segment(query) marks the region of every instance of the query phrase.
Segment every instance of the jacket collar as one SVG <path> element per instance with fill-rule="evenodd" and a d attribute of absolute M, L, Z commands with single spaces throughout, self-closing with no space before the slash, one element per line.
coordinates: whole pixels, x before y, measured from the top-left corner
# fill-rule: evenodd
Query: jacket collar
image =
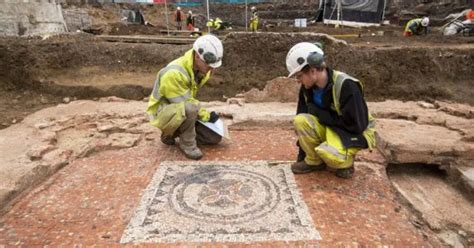
<path fill-rule="evenodd" d="M 194 61 L 194 51 L 195 50 L 191 49 L 187 51 L 183 57 L 183 61 L 182 64 L 183 66 L 191 77 L 192 83 L 197 85 L 200 86 L 204 85 L 208 80 L 210 77 L 211 72 L 210 71 L 205 75 L 201 81 L 202 82 L 198 82 L 194 81 L 196 80 L 195 74 L 193 69 Z"/>

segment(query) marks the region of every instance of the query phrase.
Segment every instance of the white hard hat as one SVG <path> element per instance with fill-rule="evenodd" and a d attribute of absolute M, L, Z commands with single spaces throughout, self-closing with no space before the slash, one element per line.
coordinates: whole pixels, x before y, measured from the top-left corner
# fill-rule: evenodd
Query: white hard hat
<path fill-rule="evenodd" d="M 253 6 L 252 5 L 251 10 L 255 10 L 256 8 L 257 7 Z"/>
<path fill-rule="evenodd" d="M 216 36 L 208 34 L 209 35 L 204 35 L 200 37 L 195 41 L 193 45 L 193 49 L 199 56 L 203 61 L 213 68 L 219 68 L 222 64 L 223 51 L 223 47 L 222 43 Z"/>
<path fill-rule="evenodd" d="M 302 42 L 293 46 L 288 53 L 286 59 L 286 66 L 289 73 L 288 77 L 292 76 L 296 73 L 302 70 L 308 63 L 308 59 L 309 55 L 313 53 L 317 53 L 324 57 L 324 52 L 319 47 L 312 43 L 306 42 Z"/>
<path fill-rule="evenodd" d="M 192 11 L 190 10 L 187 12 L 190 14 L 192 14 Z"/>
<path fill-rule="evenodd" d="M 427 27 L 428 26 L 430 21 L 428 17 L 423 17 L 421 21 L 421 25 L 424 27 Z"/>
<path fill-rule="evenodd" d="M 181 10 L 181 9 L 178 5 L 177 10 Z"/>

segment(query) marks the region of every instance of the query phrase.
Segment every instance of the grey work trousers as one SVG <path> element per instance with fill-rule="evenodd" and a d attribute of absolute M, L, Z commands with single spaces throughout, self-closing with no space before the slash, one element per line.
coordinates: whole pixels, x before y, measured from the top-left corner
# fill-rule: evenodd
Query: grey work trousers
<path fill-rule="evenodd" d="M 185 105 L 185 119 L 174 135 L 175 137 L 179 137 L 180 141 L 180 145 L 191 148 L 191 147 L 195 147 L 198 145 L 213 145 L 218 143 L 221 141 L 222 137 L 198 122 L 197 123 L 200 106 L 195 104 L 187 103 Z"/>

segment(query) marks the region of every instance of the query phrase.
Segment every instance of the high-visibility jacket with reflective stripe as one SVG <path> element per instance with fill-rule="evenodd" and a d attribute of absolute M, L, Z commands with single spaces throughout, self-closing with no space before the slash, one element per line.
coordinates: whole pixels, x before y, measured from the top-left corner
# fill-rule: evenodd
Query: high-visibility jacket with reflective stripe
<path fill-rule="evenodd" d="M 215 28 L 213 29 L 220 30 L 223 22 L 220 18 L 217 18 L 213 21 L 208 21 L 206 25 L 208 27 Z"/>
<path fill-rule="evenodd" d="M 251 22 L 255 22 L 253 21 L 257 22 L 259 19 L 257 12 L 255 12 L 257 11 L 253 12 L 250 20 Z"/>
<path fill-rule="evenodd" d="M 159 124 L 160 118 L 159 112 L 167 105 L 177 103 L 188 103 L 199 104 L 199 101 L 195 98 L 199 89 L 209 80 L 211 72 L 208 72 L 200 82 L 197 82 L 193 71 L 194 54 L 192 49 L 185 53 L 185 55 L 169 63 L 166 67 L 159 71 L 156 79 L 152 93 L 149 99 L 148 106 L 146 111 L 150 119 L 151 124 L 160 128 L 161 130 L 164 123 Z M 199 119 L 203 121 L 208 121 L 210 116 L 209 112 L 202 107 L 199 112 Z M 184 116 L 184 104 L 175 104 L 177 115 Z M 170 127 L 170 129 L 177 129 L 181 123 L 176 120 L 176 126 Z M 163 118 L 168 119 L 172 117 L 168 116 Z"/>
<path fill-rule="evenodd" d="M 422 18 L 416 18 L 407 22 L 405 29 L 405 32 L 411 32 L 415 33 L 416 32 L 420 32 L 423 28 L 421 24 L 422 20 Z"/>
<path fill-rule="evenodd" d="M 333 95 L 334 106 L 336 111 L 339 116 L 342 116 L 340 101 L 341 90 L 345 80 L 349 79 L 356 82 L 360 85 L 361 90 L 363 90 L 363 84 L 359 80 L 339 71 L 333 70 L 332 79 L 334 83 L 332 91 Z M 371 150 L 375 145 L 375 119 L 369 112 L 368 117 L 369 122 L 367 128 L 364 130 L 363 135 L 366 140 L 369 147 Z"/>

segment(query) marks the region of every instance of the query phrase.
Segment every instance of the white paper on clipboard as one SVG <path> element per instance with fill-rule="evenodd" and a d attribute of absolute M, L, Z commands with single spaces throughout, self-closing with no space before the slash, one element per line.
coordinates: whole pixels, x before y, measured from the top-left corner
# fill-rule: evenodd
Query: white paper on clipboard
<path fill-rule="evenodd" d="M 220 119 L 218 119 L 215 123 L 209 122 L 204 122 L 200 120 L 197 121 L 222 137 L 229 138 L 227 132 L 226 128 L 222 120 Z"/>

